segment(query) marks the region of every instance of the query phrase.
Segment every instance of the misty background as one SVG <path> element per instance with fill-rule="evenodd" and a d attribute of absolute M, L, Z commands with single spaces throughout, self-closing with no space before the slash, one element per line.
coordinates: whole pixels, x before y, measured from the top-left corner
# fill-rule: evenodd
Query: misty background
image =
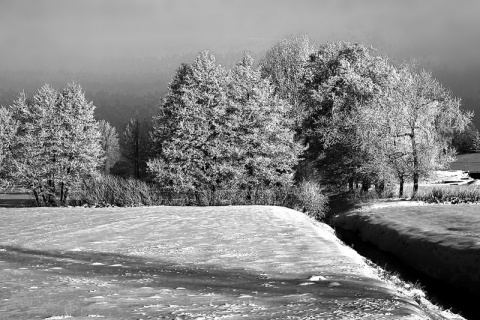
<path fill-rule="evenodd" d="M 30 95 L 46 82 L 59 89 L 72 79 L 81 84 L 88 98 L 97 106 L 96 118 L 108 120 L 121 133 L 128 119 L 136 115 L 142 118 L 151 116 L 159 105 L 176 68 L 183 62 L 191 62 L 202 49 L 213 51 L 221 65 L 229 67 L 238 61 L 244 51 L 248 51 L 259 60 L 269 48 L 289 35 L 306 34 L 318 44 L 330 41 L 363 42 L 376 48 L 379 53 L 399 62 L 405 59 L 415 59 L 422 66 L 431 70 L 436 78 L 462 100 L 463 109 L 476 111 L 474 124 L 480 129 L 480 5 L 473 1 L 418 0 L 414 1 L 388 1 L 248 0 L 61 0 L 0 0 L 0 104 L 9 106 L 23 89 Z"/>

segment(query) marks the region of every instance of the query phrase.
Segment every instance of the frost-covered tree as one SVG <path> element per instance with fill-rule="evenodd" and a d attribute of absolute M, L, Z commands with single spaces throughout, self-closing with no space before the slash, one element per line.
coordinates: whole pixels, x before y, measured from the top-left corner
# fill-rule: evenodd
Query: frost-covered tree
<path fill-rule="evenodd" d="M 266 186 L 279 185 L 289 185 L 293 178 L 293 169 L 298 161 L 298 157 L 302 150 L 301 144 L 295 141 L 292 125 L 295 120 L 291 118 L 289 113 L 291 106 L 287 101 L 279 98 L 275 92 L 275 88 L 268 79 L 261 78 L 261 71 L 253 67 L 253 59 L 247 53 L 230 73 L 228 81 L 228 108 L 226 113 L 233 146 L 239 152 L 234 156 L 239 159 L 242 167 L 242 183 L 247 186 L 256 188 Z"/>
<path fill-rule="evenodd" d="M 292 127 L 296 134 L 295 140 L 303 141 L 303 131 L 302 127 L 306 114 L 303 101 L 304 99 L 304 92 L 303 92 L 306 67 L 311 55 L 315 53 L 316 49 L 316 45 L 305 35 L 298 35 L 286 38 L 276 44 L 266 52 L 265 56 L 260 62 L 260 68 L 263 77 L 269 79 L 272 83 L 275 89 L 277 96 L 287 101 L 291 107 L 288 113 L 288 117 L 292 119 Z M 296 179 L 299 180 L 315 178 L 316 174 L 315 166 L 307 159 L 302 159 L 296 167 Z"/>
<path fill-rule="evenodd" d="M 467 125 L 471 122 L 472 114 L 464 111 L 460 108 L 460 100 L 454 96 L 433 77 L 431 73 L 425 70 L 418 70 L 408 63 L 400 69 L 400 80 L 394 90 L 390 93 L 393 107 L 402 112 L 402 117 L 398 118 L 398 126 L 404 130 L 397 135 L 406 139 L 409 146 L 407 155 L 411 160 L 409 173 L 413 181 L 413 195 L 417 194 L 419 178 L 427 176 L 434 170 L 440 170 L 445 168 L 454 160 L 455 150 L 449 146 L 455 132 L 463 132 Z"/>
<path fill-rule="evenodd" d="M 274 86 L 277 96 L 285 100 L 290 104 L 291 108 L 289 112 L 289 116 L 294 119 L 293 124 L 297 130 L 300 125 L 304 116 L 302 105 L 302 99 L 303 79 L 306 71 L 305 67 L 311 55 L 315 52 L 316 46 L 306 35 L 298 35 L 283 39 L 267 51 L 264 58 L 260 61 L 260 65 L 262 76 L 271 80 Z"/>
<path fill-rule="evenodd" d="M 396 69 L 384 58 L 372 55 L 370 50 L 362 45 L 344 43 L 326 44 L 313 56 L 307 68 L 306 95 L 306 105 L 310 115 L 304 123 L 307 143 L 311 143 L 308 154 L 314 162 L 315 157 L 326 175 L 338 181 L 355 180 L 361 180 L 366 190 L 372 181 L 380 187 L 386 181 L 397 178 L 400 185 L 400 195 L 403 195 L 403 186 L 405 179 L 411 179 L 414 185 L 413 194 L 418 191 L 419 178 L 429 175 L 432 171 L 445 168 L 453 159 L 454 152 L 449 146 L 454 132 L 463 130 L 470 121 L 471 115 L 460 110 L 460 101 L 434 79 L 429 72 L 422 70 L 418 71 L 409 64 Z"/>
<path fill-rule="evenodd" d="M 118 133 L 116 131 L 115 127 L 111 126 L 107 121 L 101 120 L 98 124 L 99 129 L 101 136 L 101 143 L 105 158 L 103 168 L 103 173 L 109 173 L 111 169 L 120 158 L 120 149 Z"/>
<path fill-rule="evenodd" d="M 384 179 L 385 171 L 381 170 L 382 166 L 373 165 L 373 161 L 378 159 L 363 147 L 358 134 L 360 129 L 358 117 L 364 109 L 369 107 L 382 93 L 382 89 L 390 74 L 390 69 L 386 60 L 382 58 L 374 56 L 371 51 L 363 45 L 343 42 L 324 44 L 311 58 L 306 67 L 303 99 L 306 116 L 303 122 L 302 131 L 303 141 L 309 147 L 304 155 L 306 159 L 316 164 L 327 180 L 343 184 L 347 182 L 353 187 L 353 181 L 362 181 L 366 190 L 371 182 Z"/>
<path fill-rule="evenodd" d="M 14 141 L 17 128 L 18 122 L 14 119 L 10 110 L 0 105 L 0 188 L 8 184 L 8 176 L 12 173 L 11 162 L 11 153 L 10 149 Z"/>
<path fill-rule="evenodd" d="M 175 105 L 183 105 L 182 99 L 184 95 L 184 89 L 190 85 L 192 75 L 192 69 L 190 65 L 186 63 L 182 63 L 176 71 L 169 85 L 169 90 L 158 110 L 157 115 L 152 118 L 152 126 L 151 137 L 153 144 L 153 153 L 158 155 L 162 153 L 162 147 L 167 140 L 173 135 L 177 127 L 179 120 L 175 113 Z"/>
<path fill-rule="evenodd" d="M 159 151 L 158 155 L 148 163 L 150 171 L 156 176 L 156 180 L 165 186 L 171 186 L 177 189 L 205 189 L 210 190 L 214 193 L 216 189 L 226 187 L 227 182 L 236 174 L 229 162 L 230 157 L 225 138 L 225 114 L 226 106 L 225 81 L 226 71 L 216 64 L 214 56 L 207 51 L 203 51 L 191 65 L 183 64 L 178 70 L 169 86 L 169 90 L 162 104 L 159 116 L 154 118 L 153 131 L 154 143 Z"/>
<path fill-rule="evenodd" d="M 154 118 L 153 133 L 157 156 L 147 164 L 159 183 L 165 186 L 172 186 L 178 189 L 208 189 L 214 197 L 216 190 L 223 188 L 255 188 L 290 183 L 292 176 L 292 166 L 296 164 L 300 146 L 294 142 L 290 119 L 287 115 L 290 106 L 287 102 L 277 97 L 274 88 L 268 80 L 262 79 L 260 71 L 253 68 L 253 59 L 247 55 L 230 73 L 217 65 L 213 55 L 203 51 L 192 64 L 183 64 L 177 71 L 170 85 L 169 91 L 162 105 L 158 116 Z"/>
<path fill-rule="evenodd" d="M 370 167 L 369 172 L 377 172 L 377 176 L 381 177 L 383 181 L 390 181 L 397 180 L 399 185 L 399 197 L 403 196 L 404 185 L 405 181 L 410 179 L 411 163 L 412 163 L 409 151 L 409 144 L 406 140 L 403 134 L 405 130 L 402 124 L 405 114 L 404 110 L 396 105 L 396 96 L 395 91 L 402 80 L 401 75 L 393 65 L 385 64 L 380 65 L 386 75 L 378 88 L 377 94 L 364 105 L 359 108 L 355 108 L 349 115 L 351 120 L 355 125 L 356 129 L 355 133 L 358 144 L 363 152 L 370 155 L 368 162 L 363 164 L 363 166 Z"/>
<path fill-rule="evenodd" d="M 38 204 L 52 205 L 58 202 L 65 204 L 70 194 L 74 191 L 83 178 L 96 173 L 102 160 L 102 151 L 100 141 L 100 134 L 97 123 L 94 118 L 94 105 L 86 99 L 84 93 L 78 84 L 71 81 L 62 91 L 58 91 L 48 85 L 41 87 L 33 97 L 33 101 L 28 101 L 27 97 L 23 92 L 10 108 L 14 117 L 19 123 L 15 141 L 11 149 L 14 168 L 13 178 L 16 184 L 28 188 L 33 192 Z"/>

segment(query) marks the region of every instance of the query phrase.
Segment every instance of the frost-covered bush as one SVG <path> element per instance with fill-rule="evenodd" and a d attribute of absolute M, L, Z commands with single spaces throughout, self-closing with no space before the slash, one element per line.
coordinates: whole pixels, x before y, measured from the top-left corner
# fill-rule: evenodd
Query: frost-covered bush
<path fill-rule="evenodd" d="M 309 215 L 317 219 L 323 219 L 328 206 L 328 197 L 322 193 L 322 188 L 318 183 L 311 181 L 307 181 L 303 180 L 299 185 L 294 188 L 294 192 L 295 200 L 292 204 L 294 209 L 305 212 Z"/>
<path fill-rule="evenodd" d="M 244 187 L 235 187 L 213 191 L 208 189 L 193 189 L 180 191 L 173 188 L 160 188 L 154 184 L 131 178 L 127 179 L 110 175 L 102 175 L 83 180 L 81 187 L 75 196 L 76 204 L 102 207 L 107 206 L 137 206 L 162 205 L 183 206 L 187 205 L 200 206 L 212 205 L 216 206 L 223 205 L 270 205 L 287 207 L 304 212 L 317 219 L 322 219 L 325 215 L 328 199 L 323 193 L 319 184 L 311 181 L 304 181 L 295 186 L 268 186 L 252 188 Z"/>
<path fill-rule="evenodd" d="M 159 190 L 153 185 L 136 179 L 128 179 L 107 175 L 103 175 L 94 178 L 90 178 L 83 181 L 81 188 L 77 194 L 76 198 L 83 204 L 94 206 L 130 206 L 157 205 L 161 204 L 161 199 Z"/>

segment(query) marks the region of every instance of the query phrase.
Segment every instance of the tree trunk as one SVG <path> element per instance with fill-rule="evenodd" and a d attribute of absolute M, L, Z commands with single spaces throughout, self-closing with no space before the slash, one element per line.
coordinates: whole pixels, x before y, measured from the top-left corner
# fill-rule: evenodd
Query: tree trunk
<path fill-rule="evenodd" d="M 54 180 L 51 180 L 51 179 L 47 181 L 48 191 L 47 197 L 48 205 L 49 206 L 56 206 L 56 191 L 55 184 Z"/>
<path fill-rule="evenodd" d="M 348 181 L 349 188 L 349 192 L 353 192 L 354 190 L 354 182 L 353 178 L 350 178 Z"/>
<path fill-rule="evenodd" d="M 403 175 L 399 177 L 399 198 L 402 198 L 403 197 L 404 189 L 404 179 Z"/>
<path fill-rule="evenodd" d="M 413 177 L 413 190 L 412 197 L 413 199 L 416 195 L 418 191 L 419 176 L 418 172 L 414 172 Z"/>
<path fill-rule="evenodd" d="M 197 189 L 194 190 L 194 195 L 197 207 L 198 206 L 202 205 L 200 204 L 201 198 L 200 200 L 200 195 Z"/>
<path fill-rule="evenodd" d="M 60 202 L 63 206 L 64 202 L 64 182 L 61 182 L 60 185 Z"/>
<path fill-rule="evenodd" d="M 65 204 L 69 204 L 68 203 L 69 190 L 68 187 L 65 187 L 64 198 L 64 199 Z"/>
<path fill-rule="evenodd" d="M 62 205 L 67 205 L 68 193 L 68 189 L 62 181 L 61 186 L 61 196 L 60 201 Z"/>
<path fill-rule="evenodd" d="M 385 188 L 385 181 L 381 180 L 383 181 L 380 181 L 375 184 L 375 188 L 377 192 L 378 195 L 380 195 L 384 192 Z"/>
<path fill-rule="evenodd" d="M 47 180 L 47 193 L 46 197 L 47 201 L 47 205 L 50 206 L 52 201 L 51 190 L 51 180 Z"/>
<path fill-rule="evenodd" d="M 214 206 L 216 201 L 216 188 L 215 186 L 211 186 L 211 190 L 210 203 L 211 206 Z"/>
<path fill-rule="evenodd" d="M 419 170 L 418 155 L 416 146 L 415 135 L 413 131 L 410 137 L 411 137 L 412 145 L 413 165 L 414 165 L 413 172 L 413 189 L 412 198 L 416 196 L 418 190 L 419 174 Z"/>
<path fill-rule="evenodd" d="M 45 194 L 45 191 L 43 187 L 41 187 L 41 194 L 43 201 L 43 203 L 46 207 L 48 203 L 47 198 Z"/>
<path fill-rule="evenodd" d="M 34 187 L 33 192 L 37 206 L 40 207 L 41 205 L 38 193 L 36 190 L 36 187 L 35 189 Z"/>
<path fill-rule="evenodd" d="M 363 181 L 362 179 L 362 187 L 361 191 L 364 192 L 368 192 L 370 185 L 370 181 L 368 179 L 364 179 Z"/>
<path fill-rule="evenodd" d="M 251 204 L 252 196 L 252 190 L 251 186 L 247 186 L 246 193 L 245 202 L 249 204 Z"/>

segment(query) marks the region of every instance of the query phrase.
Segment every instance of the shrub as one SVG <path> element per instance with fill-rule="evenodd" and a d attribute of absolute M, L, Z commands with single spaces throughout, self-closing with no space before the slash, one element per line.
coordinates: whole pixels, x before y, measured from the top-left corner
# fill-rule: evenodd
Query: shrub
<path fill-rule="evenodd" d="M 303 180 L 299 185 L 294 188 L 295 201 L 293 203 L 293 209 L 305 212 L 309 215 L 319 220 L 324 218 L 327 207 L 328 199 L 322 192 L 322 190 L 319 184 L 311 181 L 307 181 Z"/>
<path fill-rule="evenodd" d="M 109 205 L 118 206 L 130 206 L 153 205 L 161 204 L 160 194 L 155 186 L 136 179 L 128 179 L 107 175 L 103 175 L 98 177 L 86 179 L 82 181 L 81 189 L 77 192 L 76 197 L 82 204 L 86 204 L 94 206 L 105 206 Z"/>
<path fill-rule="evenodd" d="M 435 187 L 432 189 L 424 190 L 420 190 L 417 194 L 412 200 L 424 201 L 430 203 L 449 203 L 453 204 L 462 203 L 475 203 L 480 202 L 480 189 L 476 187 L 463 187 L 448 186 L 444 187 Z"/>
<path fill-rule="evenodd" d="M 317 219 L 324 218 L 327 207 L 328 198 L 323 194 L 319 184 L 309 181 L 304 181 L 296 186 L 279 186 L 248 188 L 237 188 L 223 189 L 215 191 L 204 189 L 177 191 L 172 188 L 160 188 L 155 185 L 131 178 L 127 179 L 110 175 L 104 175 L 87 179 L 82 182 L 81 188 L 75 198 L 82 204 L 93 206 L 123 206 L 162 205 L 182 206 L 193 205 L 201 206 L 210 205 L 270 205 L 283 206 L 304 212 Z"/>

